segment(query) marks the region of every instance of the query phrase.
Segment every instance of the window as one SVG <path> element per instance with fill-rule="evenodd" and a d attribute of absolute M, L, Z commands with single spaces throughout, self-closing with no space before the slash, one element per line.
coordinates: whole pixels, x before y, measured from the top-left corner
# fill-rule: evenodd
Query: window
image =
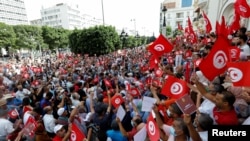
<path fill-rule="evenodd" d="M 183 13 L 176 13 L 176 18 L 183 18 L 184 17 Z"/>

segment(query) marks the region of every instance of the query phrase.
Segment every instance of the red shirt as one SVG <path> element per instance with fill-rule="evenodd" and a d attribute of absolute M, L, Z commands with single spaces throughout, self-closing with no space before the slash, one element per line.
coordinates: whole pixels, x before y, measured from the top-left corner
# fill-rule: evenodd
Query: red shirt
<path fill-rule="evenodd" d="M 213 112 L 214 117 L 215 121 L 218 125 L 237 125 L 239 124 L 238 121 L 237 115 L 234 109 L 233 109 L 230 111 L 226 112 L 222 112 L 218 111 L 217 107 L 214 107 Z"/>
<path fill-rule="evenodd" d="M 60 137 L 56 135 L 53 139 L 53 141 L 62 141 L 63 138 Z"/>

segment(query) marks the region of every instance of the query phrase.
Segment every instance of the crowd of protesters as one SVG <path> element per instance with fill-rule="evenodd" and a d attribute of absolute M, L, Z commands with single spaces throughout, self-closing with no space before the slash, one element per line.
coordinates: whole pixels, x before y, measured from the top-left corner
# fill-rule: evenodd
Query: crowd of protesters
<path fill-rule="evenodd" d="M 208 81 L 199 69 L 199 65 L 198 61 L 206 57 L 212 48 L 217 36 L 213 33 L 199 35 L 198 43 L 193 44 L 183 37 L 172 39 L 172 43 L 174 47 L 173 51 L 162 56 L 158 65 L 163 73 L 160 77 L 155 75 L 155 70 L 150 67 L 150 54 L 146 47 L 138 47 L 131 49 L 120 50 L 110 54 L 99 56 L 78 55 L 71 53 L 66 53 L 58 55 L 50 55 L 37 58 L 33 58 L 11 59 L 0 64 L 0 69 L 1 73 L 0 80 L 0 141 L 8 140 L 13 141 L 25 140 L 30 141 L 61 141 L 74 140 L 79 133 L 72 135 L 72 131 L 77 125 L 83 141 L 130 141 L 134 140 L 134 136 L 147 124 L 147 120 L 151 112 L 146 112 L 141 110 L 144 95 L 156 99 L 156 104 L 152 108 L 155 114 L 155 120 L 159 128 L 161 140 L 172 141 L 176 140 L 181 141 L 191 140 L 196 141 L 208 141 L 208 129 L 213 125 L 233 125 L 250 124 L 248 118 L 250 114 L 249 101 L 250 103 L 250 88 L 246 87 L 234 87 L 226 73 L 221 74 L 212 81 Z M 197 110 L 193 115 L 184 114 L 175 102 L 176 100 L 161 94 L 161 88 L 167 81 L 166 76 L 171 75 L 188 82 L 190 89 L 189 94 L 196 105 Z M 242 28 L 232 36 L 231 42 L 233 46 L 238 46 L 241 50 L 241 55 L 238 61 L 248 61 L 250 58 L 250 49 L 248 44 L 250 33 L 246 28 Z M 117 108 L 112 103 L 112 98 L 118 95 L 121 96 L 124 102 L 120 103 L 126 112 L 122 120 L 116 116 Z M 139 90 L 140 95 L 133 96 L 130 91 L 131 87 Z M 163 106 L 166 110 L 165 113 L 167 116 L 159 112 L 159 106 Z M 35 123 L 35 127 L 27 126 L 28 123 Z M 148 80 L 157 79 L 159 83 L 155 83 Z M 151 140 L 147 135 L 146 140 Z M 188 67 L 185 66 L 190 63 Z"/>

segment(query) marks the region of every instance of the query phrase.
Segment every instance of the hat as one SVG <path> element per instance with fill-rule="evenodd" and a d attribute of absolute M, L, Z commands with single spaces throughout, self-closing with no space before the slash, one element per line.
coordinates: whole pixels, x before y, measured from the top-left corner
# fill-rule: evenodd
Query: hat
<path fill-rule="evenodd" d="M 15 97 L 11 94 L 4 94 L 3 97 L 4 99 L 8 99 L 13 98 Z"/>
<path fill-rule="evenodd" d="M 64 113 L 65 109 L 63 108 L 59 108 L 57 112 L 58 115 L 60 116 Z"/>
<path fill-rule="evenodd" d="M 64 126 L 59 124 L 54 127 L 54 131 L 55 135 L 59 130 L 63 129 L 61 128 Z"/>
<path fill-rule="evenodd" d="M 1 98 L 0 101 L 0 106 L 6 105 L 7 103 L 6 99 L 5 98 Z"/>

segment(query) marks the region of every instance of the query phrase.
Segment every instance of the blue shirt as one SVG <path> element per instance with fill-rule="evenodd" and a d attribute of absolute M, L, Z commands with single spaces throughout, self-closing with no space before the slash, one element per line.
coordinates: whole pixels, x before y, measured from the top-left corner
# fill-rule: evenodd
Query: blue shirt
<path fill-rule="evenodd" d="M 128 141 L 128 140 L 125 136 L 124 137 L 120 131 L 110 130 L 109 129 L 106 133 L 108 138 L 109 136 L 112 140 L 113 141 Z"/>

